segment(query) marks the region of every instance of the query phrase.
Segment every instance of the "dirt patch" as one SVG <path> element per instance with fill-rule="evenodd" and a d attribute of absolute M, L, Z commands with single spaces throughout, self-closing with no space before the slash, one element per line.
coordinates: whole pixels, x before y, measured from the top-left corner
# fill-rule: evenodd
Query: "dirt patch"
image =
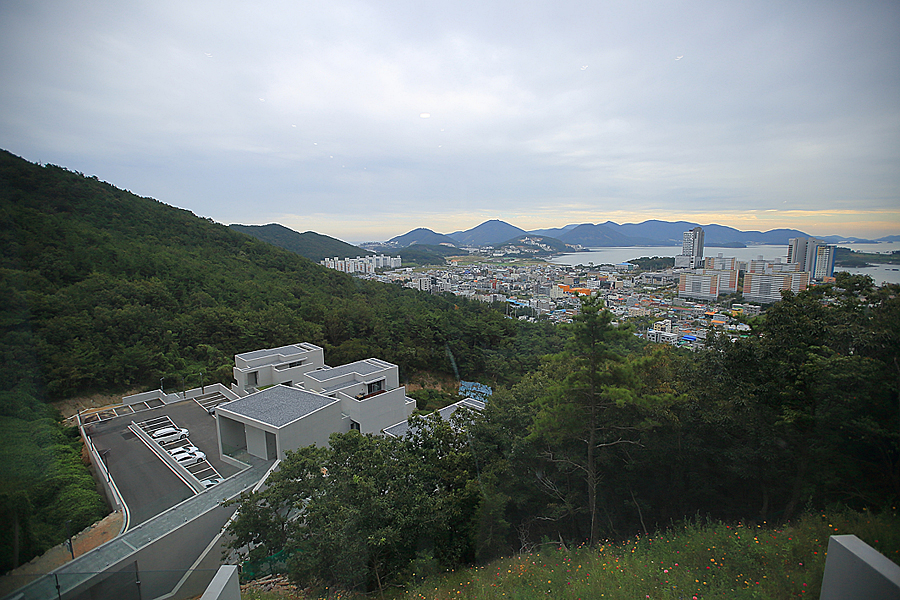
<path fill-rule="evenodd" d="M 424 389 L 437 389 L 445 392 L 456 393 L 458 390 L 459 382 L 450 375 L 427 373 L 416 373 L 409 381 L 404 384 L 408 392 Z"/>
<path fill-rule="evenodd" d="M 131 390 L 123 393 L 115 394 L 104 394 L 100 393 L 86 396 L 75 397 L 51 403 L 61 413 L 64 418 L 68 418 L 73 416 L 80 411 L 83 412 L 87 411 L 90 412 L 100 408 L 112 405 L 120 405 L 122 397 L 140 392 L 142 390 Z"/>
<path fill-rule="evenodd" d="M 0 578 L 0 596 L 8 594 L 44 574 L 48 573 L 72 560 L 72 555 L 64 542 Z M 116 537 L 121 531 L 123 520 L 122 514 L 116 511 L 72 537 L 74 555 L 78 557 Z"/>

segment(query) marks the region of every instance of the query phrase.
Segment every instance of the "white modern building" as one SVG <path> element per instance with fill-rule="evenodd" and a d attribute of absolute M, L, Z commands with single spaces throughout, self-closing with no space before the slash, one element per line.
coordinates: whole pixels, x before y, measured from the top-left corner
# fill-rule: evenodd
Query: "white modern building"
<path fill-rule="evenodd" d="M 262 387 L 283 384 L 290 386 L 295 382 L 299 382 L 303 373 L 316 369 L 325 368 L 323 348 L 305 342 L 272 349 L 264 349 L 235 355 L 235 365 L 233 369 L 234 382 L 230 388 L 241 397 L 256 391 Z"/>
<path fill-rule="evenodd" d="M 336 367 L 324 366 L 322 349 L 312 344 L 303 343 L 272 349 L 264 349 L 235 356 L 235 387 L 242 397 L 217 406 L 215 411 L 219 449 L 224 460 L 244 453 L 263 459 L 284 459 L 286 451 L 309 445 L 327 445 L 331 434 L 356 430 L 362 433 L 378 433 L 400 422 L 405 422 L 415 409 L 415 400 L 406 397 L 405 388 L 399 385 L 399 371 L 396 365 L 374 358 L 367 359 Z"/>

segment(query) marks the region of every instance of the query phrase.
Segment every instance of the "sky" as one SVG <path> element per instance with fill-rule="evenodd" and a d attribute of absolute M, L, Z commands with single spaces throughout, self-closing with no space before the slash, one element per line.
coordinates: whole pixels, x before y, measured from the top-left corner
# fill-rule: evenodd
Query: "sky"
<path fill-rule="evenodd" d="M 546 1 L 262 0 L 257 2 L 144 0 L 3 0 L 0 4 L 0 147 L 34 162 L 57 164 L 228 225 L 278 223 L 299 231 L 311 230 L 352 242 L 385 240 L 421 226 L 443 233 L 469 229 L 488 219 L 501 219 L 526 230 L 586 223 L 680 220 L 762 231 L 788 226 L 813 235 L 876 237 L 900 233 L 900 6 L 899 2 L 764 1 Z"/>

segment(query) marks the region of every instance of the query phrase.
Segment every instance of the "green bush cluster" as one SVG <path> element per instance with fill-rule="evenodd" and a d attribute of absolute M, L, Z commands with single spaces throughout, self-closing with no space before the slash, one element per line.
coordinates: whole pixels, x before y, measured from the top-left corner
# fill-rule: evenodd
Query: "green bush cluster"
<path fill-rule="evenodd" d="M 24 563 L 64 540 L 67 528 L 72 535 L 87 527 L 108 513 L 107 505 L 97 492 L 94 480 L 82 460 L 82 440 L 77 429 L 64 426 L 53 410 L 22 390 L 0 393 L 0 480 L 0 519 L 5 524 L 0 539 L 0 573 Z"/>

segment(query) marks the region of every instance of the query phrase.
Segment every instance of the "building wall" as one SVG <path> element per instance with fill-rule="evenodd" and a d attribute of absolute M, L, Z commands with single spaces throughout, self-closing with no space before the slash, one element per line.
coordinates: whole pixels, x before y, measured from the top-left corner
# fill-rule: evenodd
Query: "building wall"
<path fill-rule="evenodd" d="M 698 273 L 687 272 L 681 274 L 679 282 L 679 297 L 711 301 L 717 300 L 719 294 L 718 281 L 718 275 L 714 274 L 709 275 Z"/>
<path fill-rule="evenodd" d="M 721 255 L 717 257 L 707 257 L 704 261 L 704 266 L 706 269 L 727 271 L 730 270 L 736 270 L 736 259 L 733 257 L 722 257 Z"/>
<path fill-rule="evenodd" d="M 245 358 L 247 354 L 235 356 L 235 367 L 233 367 L 233 375 L 236 383 L 232 385 L 232 390 L 241 395 L 246 395 L 248 388 L 266 386 L 289 382 L 297 383 L 304 373 L 324 366 L 324 350 L 316 345 L 305 343 L 272 350 L 269 354 L 264 353 L 249 359 Z M 256 373 L 256 383 L 252 383 L 252 373 Z M 292 363 L 301 363 L 291 367 Z"/>
<path fill-rule="evenodd" d="M 342 411 L 354 421 L 359 424 L 361 433 L 377 433 L 386 428 L 406 420 L 412 413 L 415 408 L 415 401 L 407 402 L 404 386 L 369 397 L 363 400 L 358 400 L 354 397 L 346 394 L 340 394 Z"/>
<path fill-rule="evenodd" d="M 219 449 L 220 455 L 225 453 L 224 451 L 225 447 L 238 448 L 247 449 L 247 441 L 243 423 L 230 418 L 218 411 L 216 417 L 218 423 Z"/>
<path fill-rule="evenodd" d="M 736 293 L 738 285 L 738 272 L 734 270 L 719 270 L 705 269 L 699 272 L 705 275 L 715 275 L 717 278 L 718 293 L 723 294 Z"/>
<path fill-rule="evenodd" d="M 384 389 L 389 390 L 396 389 L 399 385 L 399 370 L 397 366 L 383 361 L 377 361 L 382 368 L 378 371 L 367 375 L 361 375 L 354 372 L 350 372 L 327 379 L 322 379 L 328 375 L 328 371 L 320 371 L 316 372 L 318 379 L 308 376 L 303 377 L 304 389 L 320 393 L 327 389 L 329 393 L 339 391 L 352 396 L 359 394 L 364 394 L 368 393 L 367 384 L 382 378 L 386 381 Z"/>
<path fill-rule="evenodd" d="M 796 272 L 794 273 L 772 274 L 746 273 L 744 277 L 742 293 L 746 300 L 762 303 L 771 303 L 781 300 L 781 291 L 790 290 L 796 293 L 806 289 L 809 283 L 809 272 Z"/>
<path fill-rule="evenodd" d="M 268 456 L 266 443 L 265 430 L 256 425 L 248 423 L 244 425 L 247 443 L 247 452 L 252 455 L 266 460 Z"/>
<path fill-rule="evenodd" d="M 816 248 L 816 253 L 815 270 L 813 274 L 815 279 L 820 280 L 833 276 L 836 250 L 836 245 L 821 245 Z"/>
<path fill-rule="evenodd" d="M 341 402 L 335 402 L 306 415 L 302 418 L 286 425 L 278 430 L 277 437 L 277 446 L 278 458 L 284 460 L 286 450 L 294 450 L 307 445 L 328 446 L 329 436 L 333 433 L 347 433 L 350 429 L 349 419 L 342 418 Z"/>

